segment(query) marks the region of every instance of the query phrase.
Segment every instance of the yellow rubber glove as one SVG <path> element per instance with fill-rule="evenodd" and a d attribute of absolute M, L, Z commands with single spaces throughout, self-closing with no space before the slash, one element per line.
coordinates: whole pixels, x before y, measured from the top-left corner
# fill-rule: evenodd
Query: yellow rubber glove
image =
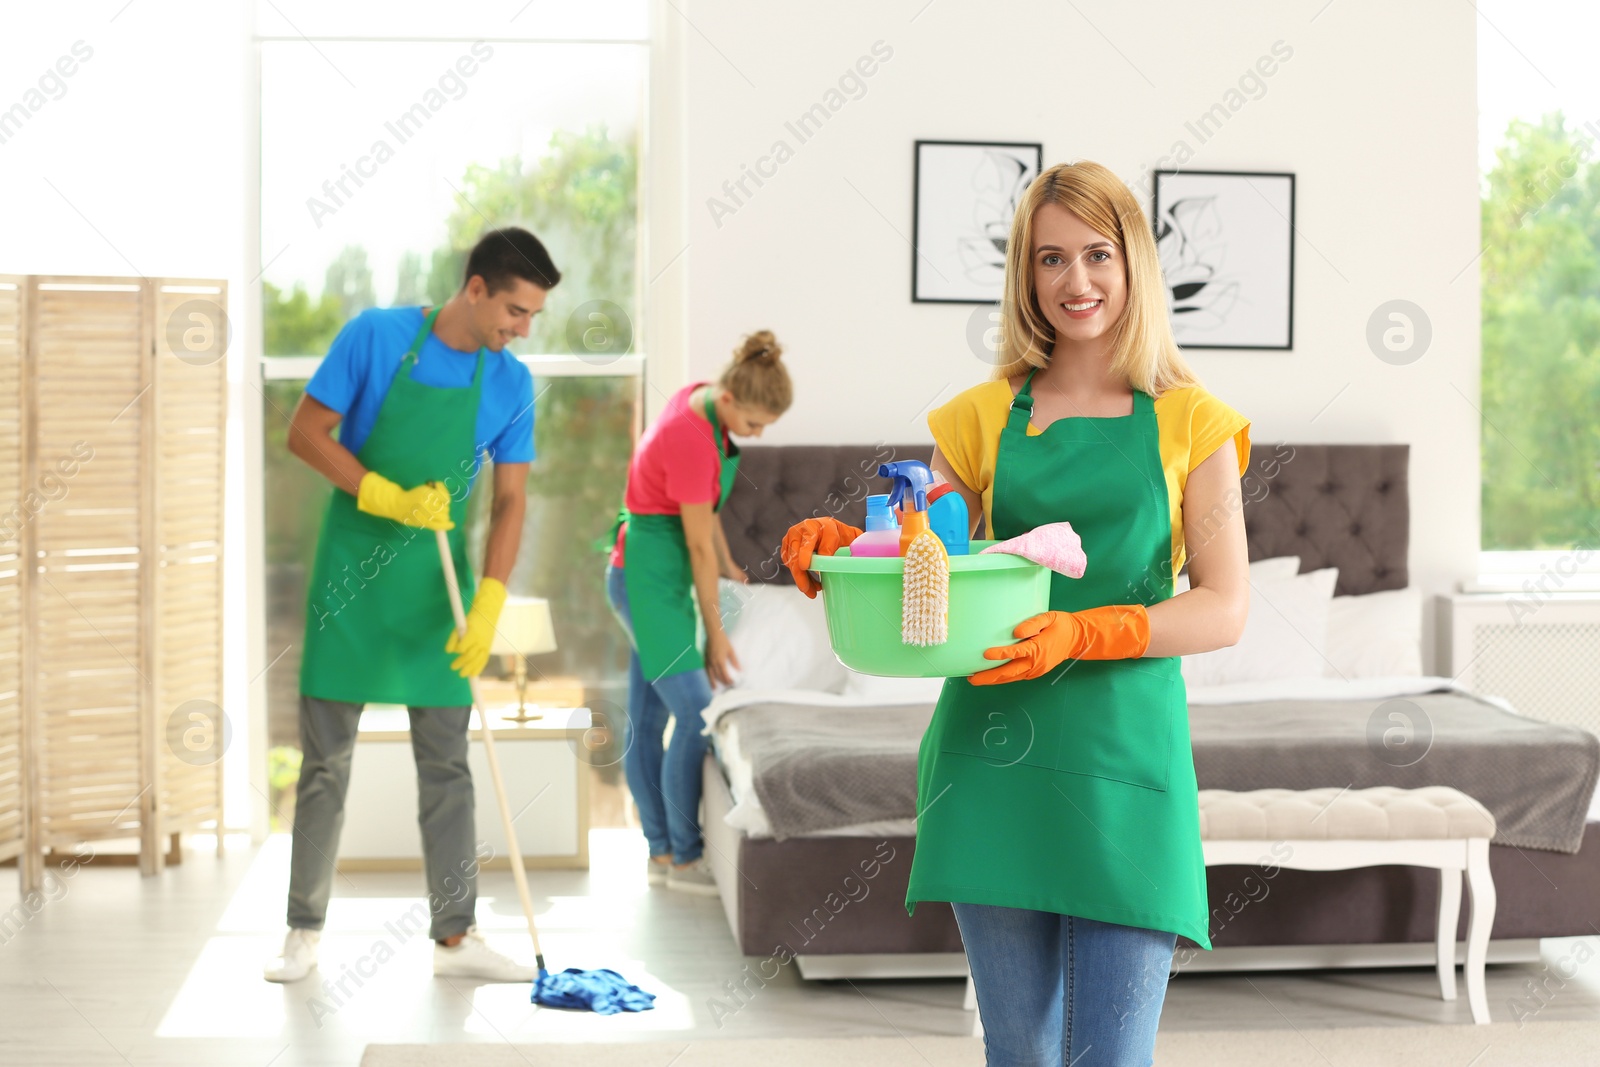
<path fill-rule="evenodd" d="M 374 471 L 369 470 L 363 477 L 358 487 L 357 504 L 359 510 L 380 517 L 431 530 L 451 530 L 455 525 L 449 516 L 450 493 L 435 481 L 406 490 Z"/>
<path fill-rule="evenodd" d="M 1077 612 L 1050 611 L 1029 618 L 1015 627 L 1014 636 L 1023 640 L 1014 645 L 991 648 L 984 652 L 985 659 L 1010 661 L 1002 665 L 972 674 L 969 679 L 973 685 L 1000 684 L 1016 680 L 1039 678 L 1069 659 L 1117 659 L 1142 657 L 1150 642 L 1149 620 L 1146 608 L 1140 604 L 1104 606 Z"/>
<path fill-rule="evenodd" d="M 466 629 L 464 634 L 458 631 L 452 633 L 445 647 L 445 652 L 458 654 L 450 667 L 464 678 L 479 675 L 488 662 L 498 619 L 507 595 L 505 585 L 497 579 L 485 577 L 480 583 L 466 619 Z"/>

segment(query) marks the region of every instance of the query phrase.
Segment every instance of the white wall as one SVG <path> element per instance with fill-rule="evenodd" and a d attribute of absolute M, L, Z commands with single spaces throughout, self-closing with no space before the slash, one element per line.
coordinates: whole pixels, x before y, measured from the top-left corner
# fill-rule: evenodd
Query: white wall
<path fill-rule="evenodd" d="M 757 20 L 733 0 L 694 0 L 681 7 L 696 32 L 687 35 L 690 375 L 712 378 L 742 333 L 763 326 L 777 331 L 797 380 L 798 404 L 767 435 L 777 443 L 929 440 L 924 411 L 987 375 L 964 338 L 971 307 L 911 303 L 909 289 L 914 139 L 1041 141 L 1046 162 L 1097 159 L 1124 177 L 1149 211 L 1147 172 L 1181 140 L 1194 152 L 1188 168 L 1289 171 L 1298 175 L 1293 352 L 1194 352 L 1190 358 L 1209 389 L 1252 419 L 1255 442 L 1407 442 L 1412 445 L 1412 581 L 1435 593 L 1476 572 L 1478 529 L 1479 228 L 1473 8 L 1443 0 L 1391 5 L 1368 0 L 1233 3 L 1205 13 L 1176 0 L 1121 4 L 899 2 L 869 5 L 827 0 Z M 1398 297 L 1420 304 L 1432 322 L 1432 347 L 1408 367 L 1380 362 L 1365 343 L 1366 321 L 1377 306 Z M 878 40 L 894 52 L 811 140 L 801 145 L 783 124 L 815 103 Z M 1201 143 L 1185 126 L 1215 104 L 1280 40 L 1293 54 L 1208 142 Z M 706 203 L 782 138 L 795 152 L 734 214 L 715 218 Z"/>
<path fill-rule="evenodd" d="M 0 194 L 5 208 L 0 270 L 16 273 L 231 277 L 239 269 L 243 143 L 246 131 L 241 63 L 248 31 L 242 6 L 179 0 L 127 4 L 122 0 L 67 5 L 27 5 L 14 13 L 0 41 L 0 111 L 20 102 L 75 44 L 90 57 L 43 95 L 43 103 L 0 147 Z"/>
<path fill-rule="evenodd" d="M 152 3 L 97 0 L 71 5 L 29 5 L 13 14 L 0 41 L 0 111 L 22 102 L 30 116 L 0 144 L 0 273 L 222 278 L 230 284 L 229 404 L 226 519 L 230 544 L 225 559 L 225 709 L 234 731 L 225 766 L 227 818 L 232 826 L 244 824 L 251 806 L 247 720 L 250 643 L 246 620 L 245 490 L 260 469 L 246 478 L 245 412 L 261 398 L 242 378 L 255 315 L 248 308 L 247 240 L 255 219 L 247 207 L 252 172 L 247 6 L 197 0 L 158 0 Z M 59 83 L 48 81 L 39 98 L 26 95 L 77 45 L 82 60 Z"/>

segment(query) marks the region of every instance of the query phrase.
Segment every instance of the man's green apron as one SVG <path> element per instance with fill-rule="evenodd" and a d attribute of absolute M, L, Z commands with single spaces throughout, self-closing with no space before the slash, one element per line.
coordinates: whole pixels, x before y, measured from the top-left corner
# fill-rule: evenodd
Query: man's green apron
<path fill-rule="evenodd" d="M 665 676 L 705 667 L 698 641 L 698 619 L 690 558 L 680 515 L 634 514 L 622 511 L 612 537 L 625 521 L 624 574 L 634 642 L 645 678 L 652 681 Z M 720 463 L 720 493 L 714 510 L 720 510 L 734 486 L 740 455 L 728 440 L 716 415 L 711 390 L 707 390 L 704 411 L 716 440 Z"/>
<path fill-rule="evenodd" d="M 1045 911 L 1182 934 L 1210 950 L 1205 873 L 1185 693 L 1178 657 L 1070 661 L 1041 678 L 975 687 L 964 677 L 947 680 L 919 753 L 917 837 L 907 897 L 908 912 L 921 900 L 966 902 Z M 1052 575 L 1050 609 L 1072 611 L 1119 603 L 1155 604 L 1172 596 L 1170 516 L 1152 397 L 1136 389 L 1131 417 L 1058 419 L 1035 437 L 1027 433 L 1033 403 L 1030 372 L 1001 433 L 991 504 L 995 538 L 1010 538 L 1047 523 L 1069 521 L 1080 537 L 1089 563 L 1082 579 Z"/>
<path fill-rule="evenodd" d="M 303 694 L 328 700 L 390 703 L 421 707 L 457 707 L 471 705 L 470 682 L 453 671 L 445 645 L 455 627 L 434 532 L 361 512 L 352 494 L 335 488 L 325 511 L 308 595 L 307 624 L 300 685 Z M 396 370 L 371 431 L 357 456 L 364 466 L 408 489 L 432 481 L 460 487 L 477 462 L 476 426 L 480 405 L 484 358 L 480 348 L 471 385 L 460 388 L 430 387 L 412 378 L 415 365 L 439 311 L 435 309 L 426 319 Z M 465 550 L 466 493 L 452 493 L 450 516 L 455 525 L 447 534 L 465 605 L 469 608 L 476 588 Z"/>

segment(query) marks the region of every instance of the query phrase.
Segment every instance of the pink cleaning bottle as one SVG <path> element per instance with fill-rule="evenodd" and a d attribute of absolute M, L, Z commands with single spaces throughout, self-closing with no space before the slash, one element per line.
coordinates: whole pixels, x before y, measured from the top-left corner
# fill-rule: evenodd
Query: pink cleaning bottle
<path fill-rule="evenodd" d="M 895 521 L 893 512 L 888 505 L 888 495 L 868 495 L 865 531 L 851 542 L 849 549 L 852 557 L 899 557 L 901 532 Z"/>

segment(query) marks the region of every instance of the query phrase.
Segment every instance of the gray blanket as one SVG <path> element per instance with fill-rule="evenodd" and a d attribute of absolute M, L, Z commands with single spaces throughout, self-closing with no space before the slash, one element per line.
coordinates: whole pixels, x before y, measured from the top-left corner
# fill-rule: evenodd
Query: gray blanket
<path fill-rule="evenodd" d="M 1302 700 L 1192 706 L 1188 709 L 1198 787 L 1229 789 L 1448 785 L 1477 798 L 1497 820 L 1496 844 L 1577 853 L 1600 768 L 1600 739 L 1581 729 L 1526 719 L 1459 692 L 1438 692 L 1384 700 Z M 777 839 L 873 821 L 914 818 L 917 747 L 931 715 L 932 706 L 845 708 L 765 704 L 737 710 L 741 748 L 753 765 L 754 788 Z"/>
<path fill-rule="evenodd" d="M 823 707 L 787 704 L 757 704 L 728 713 L 738 717 L 740 749 L 752 763 L 754 789 L 777 839 L 874 821 L 914 818 L 916 811 L 916 770 L 918 745 L 932 715 L 933 705 L 878 707 Z"/>

